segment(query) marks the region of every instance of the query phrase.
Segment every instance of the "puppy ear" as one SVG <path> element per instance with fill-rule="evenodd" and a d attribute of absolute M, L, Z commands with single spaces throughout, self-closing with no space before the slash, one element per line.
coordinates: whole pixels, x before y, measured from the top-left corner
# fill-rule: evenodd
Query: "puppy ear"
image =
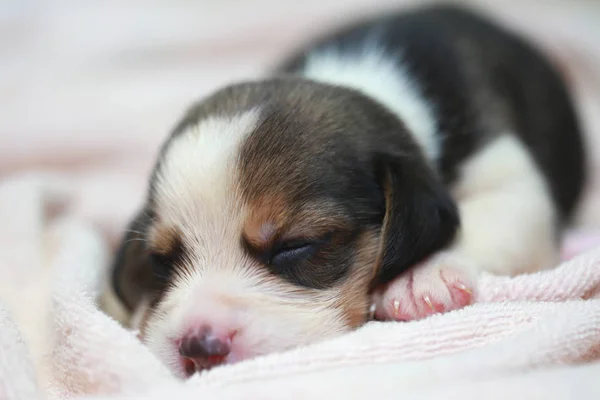
<path fill-rule="evenodd" d="M 380 154 L 376 160 L 376 172 L 379 177 L 385 199 L 385 214 L 381 232 L 381 246 L 378 270 L 375 281 L 375 285 L 386 283 L 436 251 L 448 245 L 454 237 L 459 226 L 459 216 L 457 208 L 449 193 L 441 181 L 419 156 L 407 154 L 402 155 Z"/>
<path fill-rule="evenodd" d="M 117 251 L 112 270 L 112 286 L 117 297 L 129 312 L 135 310 L 145 296 L 153 293 L 156 287 L 156 280 L 153 273 L 152 267 L 146 245 L 145 234 L 150 222 L 150 217 L 146 210 L 139 212 L 127 228 L 126 232 Z"/>

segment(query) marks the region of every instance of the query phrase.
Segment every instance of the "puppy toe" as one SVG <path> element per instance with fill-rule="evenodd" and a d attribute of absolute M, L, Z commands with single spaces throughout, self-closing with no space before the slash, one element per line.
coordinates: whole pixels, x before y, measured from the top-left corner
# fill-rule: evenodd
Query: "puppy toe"
<path fill-rule="evenodd" d="M 416 311 L 414 302 L 411 297 L 412 293 L 410 289 L 411 286 L 412 274 L 408 273 L 397 278 L 377 291 L 374 297 L 374 303 L 376 307 L 375 312 L 375 318 L 381 320 L 394 320 L 398 321 L 411 320 Z"/>

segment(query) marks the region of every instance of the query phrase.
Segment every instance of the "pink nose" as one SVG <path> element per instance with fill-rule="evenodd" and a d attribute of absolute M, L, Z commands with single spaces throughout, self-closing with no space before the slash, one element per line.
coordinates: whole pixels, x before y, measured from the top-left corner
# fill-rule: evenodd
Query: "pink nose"
<path fill-rule="evenodd" d="M 189 333 L 181 339 L 179 346 L 179 353 L 184 358 L 187 372 L 191 374 L 196 370 L 207 369 L 224 362 L 226 357 L 231 351 L 232 334 L 224 337 L 215 334 L 208 328 L 204 328 L 197 331 Z"/>

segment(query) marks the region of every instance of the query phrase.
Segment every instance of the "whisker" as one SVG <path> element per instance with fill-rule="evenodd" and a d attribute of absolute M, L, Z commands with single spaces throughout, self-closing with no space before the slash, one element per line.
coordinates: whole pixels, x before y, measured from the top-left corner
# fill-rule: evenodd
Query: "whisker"
<path fill-rule="evenodd" d="M 143 238 L 131 238 L 127 240 L 123 243 L 126 244 L 127 244 L 131 242 L 138 241 L 142 242 L 146 242 L 147 241 Z"/>

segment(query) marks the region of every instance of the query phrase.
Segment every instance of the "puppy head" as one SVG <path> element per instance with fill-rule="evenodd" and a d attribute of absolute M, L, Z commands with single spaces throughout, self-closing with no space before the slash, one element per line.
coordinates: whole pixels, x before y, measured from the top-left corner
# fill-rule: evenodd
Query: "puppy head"
<path fill-rule="evenodd" d="M 458 223 L 456 210 L 440 182 L 429 169 L 403 124 L 385 109 L 356 91 L 293 79 L 274 80 L 236 85 L 221 91 L 192 108 L 163 147 L 152 177 L 146 208 L 136 217 L 123 241 L 114 270 L 115 290 L 127 307 L 140 313 L 142 336 L 151 349 L 181 377 L 198 369 L 235 361 L 316 341 L 354 328 L 367 321 L 370 303 L 369 293 L 375 285 L 385 283 L 451 239 Z"/>

